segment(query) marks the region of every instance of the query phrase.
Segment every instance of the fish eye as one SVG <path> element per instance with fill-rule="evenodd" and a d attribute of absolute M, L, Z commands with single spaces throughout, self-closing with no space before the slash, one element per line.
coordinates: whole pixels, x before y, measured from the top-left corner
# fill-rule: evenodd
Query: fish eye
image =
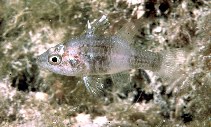
<path fill-rule="evenodd" d="M 57 65 L 61 63 L 62 59 L 60 55 L 54 54 L 48 57 L 48 62 L 53 65 Z"/>

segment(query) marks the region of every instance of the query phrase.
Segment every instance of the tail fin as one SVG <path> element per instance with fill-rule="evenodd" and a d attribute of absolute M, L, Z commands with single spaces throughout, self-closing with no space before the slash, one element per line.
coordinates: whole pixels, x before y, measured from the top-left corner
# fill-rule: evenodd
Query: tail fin
<path fill-rule="evenodd" d="M 183 68 L 184 66 L 184 64 L 187 59 L 187 53 L 185 51 L 179 50 L 173 50 L 171 51 L 162 51 L 161 53 L 162 59 L 163 57 L 162 63 L 160 67 L 159 71 L 157 71 L 157 74 L 160 76 L 165 80 L 173 79 L 177 78 L 182 75 L 184 74 Z"/>

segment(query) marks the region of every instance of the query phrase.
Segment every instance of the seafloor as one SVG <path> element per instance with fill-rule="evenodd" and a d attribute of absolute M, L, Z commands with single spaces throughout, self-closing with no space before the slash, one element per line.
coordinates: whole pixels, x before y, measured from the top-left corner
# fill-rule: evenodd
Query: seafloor
<path fill-rule="evenodd" d="M 0 92 L 0 126 L 3 127 L 187 127 L 211 127 L 211 16 L 211 0 L 100 0 L 93 0 L 91 1 L 81 0 L 2 0 L 0 2 Z M 186 59 L 180 69 L 184 72 L 180 75 L 170 75 L 174 81 L 163 80 L 150 71 L 144 70 L 132 70 L 129 72 L 131 76 L 131 82 L 123 87 L 115 87 L 109 75 L 105 79 L 105 88 L 106 94 L 101 97 L 92 97 L 86 90 L 80 77 L 70 77 L 54 74 L 50 72 L 39 68 L 36 63 L 36 57 L 49 48 L 72 37 L 80 35 L 85 29 L 88 20 L 92 21 L 104 14 L 109 15 L 110 29 L 113 34 L 117 32 L 126 21 L 134 20 L 138 18 L 142 21 L 137 28 L 139 32 L 134 43 L 137 46 L 147 50 L 155 51 L 176 49 L 185 51 Z"/>

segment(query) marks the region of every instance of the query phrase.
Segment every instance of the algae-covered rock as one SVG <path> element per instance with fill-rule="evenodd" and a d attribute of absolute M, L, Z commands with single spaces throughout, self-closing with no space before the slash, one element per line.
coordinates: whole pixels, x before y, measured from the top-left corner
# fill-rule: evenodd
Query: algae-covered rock
<path fill-rule="evenodd" d="M 0 1 L 0 94 L 0 126 L 5 127 L 11 126 L 20 127 L 41 127 L 53 126 L 57 127 L 78 126 L 92 126 L 96 127 L 105 126 L 130 126 L 134 127 L 139 126 L 143 127 L 158 126 L 195 126 L 199 127 L 204 126 L 210 126 L 211 109 L 210 105 L 211 91 L 210 87 L 211 83 L 211 43 L 210 39 L 211 31 L 211 17 L 210 8 L 211 2 L 206 0 L 178 1 L 156 1 L 120 0 L 116 1 L 112 0 L 95 1 L 77 0 L 30 0 L 26 1 L 22 0 L 8 0 L 6 1 Z M 175 76 L 173 81 L 164 80 L 151 71 L 145 70 L 130 70 L 131 82 L 127 85 L 123 87 L 116 87 L 112 81 L 111 77 L 107 76 L 104 81 L 105 85 L 105 95 L 101 97 L 92 97 L 86 90 L 80 78 L 63 76 L 51 73 L 38 67 L 36 61 L 37 56 L 56 44 L 66 41 L 72 37 L 80 35 L 85 29 L 88 20 L 92 21 L 104 14 L 108 15 L 110 24 L 109 28 L 110 34 L 114 34 L 123 26 L 126 21 L 132 21 L 138 18 L 141 22 L 137 25 L 138 33 L 135 39 L 134 45 L 145 50 L 157 51 L 173 49 L 186 51 L 186 61 L 181 69 L 184 75 Z"/>

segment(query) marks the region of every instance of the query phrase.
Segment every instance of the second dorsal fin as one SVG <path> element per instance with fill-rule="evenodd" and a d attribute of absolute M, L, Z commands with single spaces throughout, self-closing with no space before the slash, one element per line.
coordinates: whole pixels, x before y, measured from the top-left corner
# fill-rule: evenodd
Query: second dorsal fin
<path fill-rule="evenodd" d="M 116 35 L 120 37 L 125 39 L 126 40 L 130 43 L 133 43 L 134 39 L 134 36 L 137 35 L 138 32 L 136 26 L 133 22 L 129 21 L 126 23 L 125 23 L 123 27 L 118 31 Z"/>

